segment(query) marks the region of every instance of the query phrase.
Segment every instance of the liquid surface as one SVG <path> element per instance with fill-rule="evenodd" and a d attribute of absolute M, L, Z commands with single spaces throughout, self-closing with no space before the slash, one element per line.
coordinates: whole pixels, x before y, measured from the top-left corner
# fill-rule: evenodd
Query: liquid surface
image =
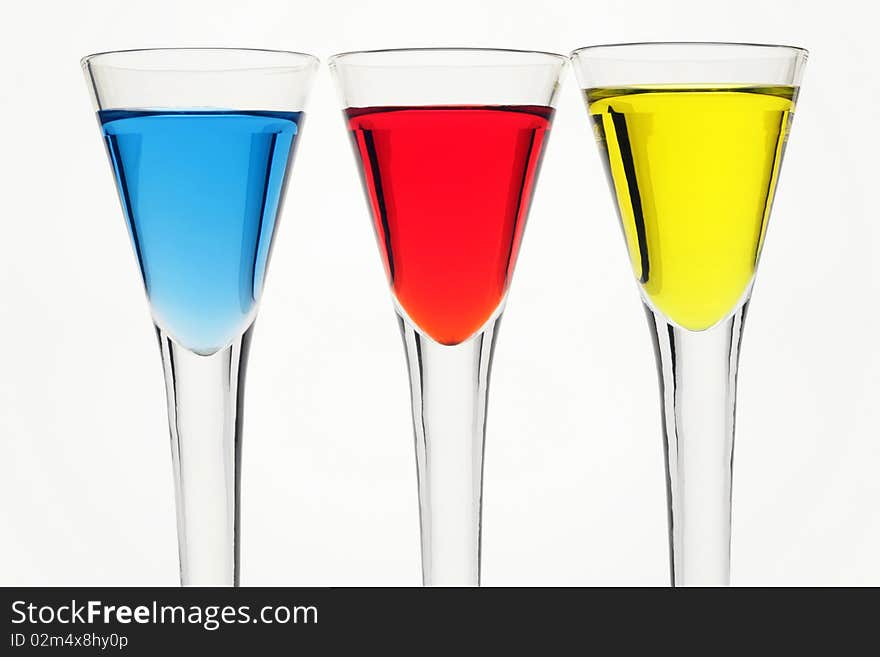
<path fill-rule="evenodd" d="M 651 303 L 668 318 L 686 329 L 701 330 L 711 327 L 735 309 L 751 283 L 761 251 L 796 94 L 793 87 L 689 87 L 654 86 L 613 89 L 589 89 L 585 93 L 616 200 L 635 275 Z"/>
<path fill-rule="evenodd" d="M 346 112 L 363 175 L 386 268 L 394 294 L 409 318 L 435 341 L 449 345 L 463 342 L 481 328 L 502 302 L 513 271 L 546 133 L 552 118 L 552 108 L 525 106 L 441 106 L 433 107 L 405 107 L 349 108 Z"/>
<path fill-rule="evenodd" d="M 301 117 L 299 112 L 153 111 L 107 110 L 99 114 L 131 236 L 156 323 L 187 348 L 208 355 L 233 341 L 252 322 L 262 286 L 288 165 Z"/>

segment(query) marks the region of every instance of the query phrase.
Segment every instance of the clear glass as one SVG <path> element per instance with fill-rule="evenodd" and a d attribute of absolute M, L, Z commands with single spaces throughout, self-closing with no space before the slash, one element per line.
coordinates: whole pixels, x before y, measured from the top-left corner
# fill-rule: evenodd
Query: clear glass
<path fill-rule="evenodd" d="M 302 122 L 304 103 L 319 60 L 307 54 L 267 50 L 190 48 L 109 52 L 88 56 L 82 62 L 110 160 L 158 336 L 165 377 L 176 495 L 181 584 L 188 585 L 238 586 L 239 580 L 239 512 L 243 393 L 248 349 L 291 163 Z"/>
<path fill-rule="evenodd" d="M 763 245 L 781 163 L 808 52 L 788 46 L 715 43 L 640 43 L 588 47 L 574 51 L 571 57 L 588 108 L 647 315 L 655 350 L 661 391 L 663 437 L 666 460 L 672 586 L 725 586 L 730 582 L 731 496 L 737 373 L 743 323 Z"/>
<path fill-rule="evenodd" d="M 431 586 L 478 586 L 480 577 L 480 536 L 483 460 L 488 387 L 493 349 L 554 104 L 565 57 L 549 53 L 482 49 L 418 49 L 348 53 L 332 57 L 329 64 L 338 84 L 402 332 L 410 378 L 419 490 L 423 584 Z"/>

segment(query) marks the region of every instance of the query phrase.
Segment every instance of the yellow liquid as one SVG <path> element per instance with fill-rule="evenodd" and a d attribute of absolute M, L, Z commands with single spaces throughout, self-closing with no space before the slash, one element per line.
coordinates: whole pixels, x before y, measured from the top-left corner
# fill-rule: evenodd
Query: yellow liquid
<path fill-rule="evenodd" d="M 796 96 L 795 87 L 705 86 L 657 86 L 589 89 L 585 92 L 616 200 L 633 268 L 650 302 L 669 319 L 688 330 L 708 329 L 734 310 L 751 283 L 760 254 Z"/>

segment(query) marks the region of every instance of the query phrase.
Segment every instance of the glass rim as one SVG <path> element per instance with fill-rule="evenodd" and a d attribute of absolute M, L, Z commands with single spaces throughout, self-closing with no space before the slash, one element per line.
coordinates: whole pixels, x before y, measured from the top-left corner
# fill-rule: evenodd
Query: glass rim
<path fill-rule="evenodd" d="M 263 48 L 239 47 L 215 47 L 186 46 L 182 47 L 170 47 L 136 48 L 102 51 L 86 55 L 80 59 L 80 65 L 84 68 L 97 61 L 114 56 L 156 53 L 184 52 L 189 53 L 239 53 L 255 55 L 267 55 L 284 56 L 299 59 L 301 63 L 294 65 L 267 65 L 242 67 L 236 70 L 248 70 L 254 68 L 304 68 L 310 65 L 320 65 L 320 59 L 316 56 L 305 52 Z M 173 68 L 166 69 L 160 68 L 152 69 L 146 68 L 143 70 L 166 71 L 174 71 Z M 128 66 L 105 64 L 117 68 L 131 68 Z M 210 68 L 204 72 L 210 72 Z"/>
<path fill-rule="evenodd" d="M 341 60 L 362 56 L 390 54 L 423 53 L 452 53 L 484 53 L 522 55 L 536 55 L 561 61 L 565 61 L 569 58 L 565 55 L 548 51 L 522 49 L 487 47 L 441 47 L 388 48 L 348 51 L 334 54 L 327 58 L 328 66 L 332 66 Z"/>
<path fill-rule="evenodd" d="M 627 42 L 596 44 L 580 47 L 571 51 L 570 57 L 574 58 L 587 51 L 605 49 L 621 49 L 638 47 L 663 46 L 679 46 L 683 47 L 690 46 L 717 46 L 721 47 L 784 50 L 798 54 L 806 59 L 809 55 L 809 50 L 803 47 L 784 44 L 778 44 L 747 42 L 701 41 L 637 41 L 635 42 Z"/>

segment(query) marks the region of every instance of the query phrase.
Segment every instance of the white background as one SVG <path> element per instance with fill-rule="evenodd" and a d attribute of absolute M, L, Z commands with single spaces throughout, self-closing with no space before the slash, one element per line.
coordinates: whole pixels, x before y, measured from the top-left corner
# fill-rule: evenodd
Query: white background
<path fill-rule="evenodd" d="M 0 319 L 0 584 L 175 585 L 177 562 L 170 456 L 159 353 L 108 166 L 78 61 L 92 51 L 155 46 L 244 46 L 302 50 L 323 57 L 344 50 L 386 47 L 467 45 L 567 51 L 586 44 L 641 40 L 723 40 L 790 43 L 812 50 L 744 339 L 740 376 L 734 496 L 733 582 L 740 585 L 880 585 L 880 448 L 878 444 L 877 245 L 874 203 L 878 169 L 876 23 L 869 3 L 736 0 L 728 2 L 449 0 L 428 3 L 400 0 L 271 1 L 79 0 L 11 3 L 0 22 Z M 484 585 L 665 585 L 668 581 L 665 500 L 656 375 L 649 335 L 583 105 L 571 70 L 566 75 L 496 353 L 488 426 L 484 519 Z M 248 380 L 243 481 L 243 583 L 249 585 L 418 585 L 418 513 L 409 403 L 403 350 L 329 71 L 323 65 L 314 87 L 257 327 Z"/>

